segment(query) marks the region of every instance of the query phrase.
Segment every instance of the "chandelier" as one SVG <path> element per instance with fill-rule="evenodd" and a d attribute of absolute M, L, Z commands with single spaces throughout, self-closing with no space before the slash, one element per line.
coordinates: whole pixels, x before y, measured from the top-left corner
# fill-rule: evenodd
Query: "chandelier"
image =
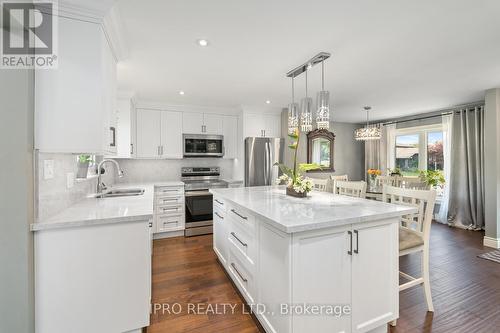
<path fill-rule="evenodd" d="M 367 120 L 366 125 L 364 128 L 356 129 L 354 135 L 355 133 L 355 139 L 359 141 L 378 140 L 382 139 L 381 138 L 381 131 L 378 125 L 370 125 L 369 122 L 369 112 L 372 108 L 369 106 L 365 106 L 364 109 L 366 112 L 367 116 Z"/>
<path fill-rule="evenodd" d="M 316 118 L 315 116 L 316 124 L 318 129 L 329 129 L 330 119 L 329 92 L 324 90 L 324 61 L 330 57 L 330 53 L 321 52 L 305 63 L 288 72 L 286 75 L 292 79 L 292 101 L 288 107 L 288 130 L 291 134 L 299 128 L 304 132 L 310 132 L 313 128 L 313 102 L 312 98 L 308 96 L 308 75 L 307 71 L 314 66 L 320 63 L 322 64 L 322 90 L 317 95 Z M 305 72 L 305 97 L 301 99 L 300 110 L 298 105 L 294 99 L 294 78 Z"/>

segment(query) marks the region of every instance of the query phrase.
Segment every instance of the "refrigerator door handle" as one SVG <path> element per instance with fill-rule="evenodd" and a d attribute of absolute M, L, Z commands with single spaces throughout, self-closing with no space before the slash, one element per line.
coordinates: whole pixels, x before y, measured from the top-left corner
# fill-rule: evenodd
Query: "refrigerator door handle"
<path fill-rule="evenodd" d="M 264 181 L 265 185 L 270 185 L 269 182 L 269 150 L 268 143 L 266 142 L 264 143 L 265 147 L 264 168 Z"/>

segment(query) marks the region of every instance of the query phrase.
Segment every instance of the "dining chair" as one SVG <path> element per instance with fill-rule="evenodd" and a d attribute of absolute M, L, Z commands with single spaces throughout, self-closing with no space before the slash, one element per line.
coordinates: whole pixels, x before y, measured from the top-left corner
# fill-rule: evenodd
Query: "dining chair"
<path fill-rule="evenodd" d="M 340 195 L 362 198 L 366 198 L 366 191 L 367 183 L 363 181 L 337 181 L 335 184 L 334 193 Z"/>
<path fill-rule="evenodd" d="M 342 175 L 330 175 L 330 179 L 332 180 L 332 191 L 335 192 L 336 184 L 337 181 L 348 181 L 348 175 L 346 174 Z"/>
<path fill-rule="evenodd" d="M 425 190 L 430 190 L 430 186 L 424 181 L 423 181 L 418 177 L 403 177 L 402 182 L 402 187 L 407 188 L 405 189 Z"/>
<path fill-rule="evenodd" d="M 381 187 L 384 185 L 399 187 L 400 187 L 403 179 L 401 176 L 377 176 L 375 182 L 375 183 L 377 187 Z"/>
<path fill-rule="evenodd" d="M 324 179 L 312 178 L 313 188 L 313 190 L 324 192 L 326 192 L 327 191 L 328 179 Z"/>
<path fill-rule="evenodd" d="M 401 224 L 399 228 L 399 257 L 414 253 L 422 253 L 421 262 L 421 277 L 414 277 L 406 273 L 399 271 L 399 275 L 409 281 L 399 285 L 399 290 L 402 291 L 417 285 L 423 285 L 428 311 L 434 312 L 431 291 L 429 275 L 429 244 L 431 224 L 436 197 L 436 192 L 433 190 L 416 190 L 384 185 L 383 189 L 382 200 L 386 202 L 413 207 L 417 209 L 416 213 L 406 215 L 402 217 Z M 393 321 L 391 325 L 395 326 L 397 321 Z"/>

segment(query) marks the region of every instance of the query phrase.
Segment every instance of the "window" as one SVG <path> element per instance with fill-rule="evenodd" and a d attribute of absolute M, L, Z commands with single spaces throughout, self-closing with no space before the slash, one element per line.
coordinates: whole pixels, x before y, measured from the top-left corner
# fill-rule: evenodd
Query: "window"
<path fill-rule="evenodd" d="M 427 135 L 427 170 L 443 170 L 444 168 L 443 141 L 443 132 L 429 132 Z"/>
<path fill-rule="evenodd" d="M 395 155 L 395 167 L 400 169 L 404 176 L 418 176 L 421 170 L 444 170 L 443 135 L 441 125 L 432 125 L 432 126 L 408 128 L 398 130 L 396 134 Z"/>
<path fill-rule="evenodd" d="M 396 168 L 400 168 L 404 176 L 418 176 L 419 172 L 419 134 L 411 134 L 409 135 L 400 135 L 396 137 Z"/>

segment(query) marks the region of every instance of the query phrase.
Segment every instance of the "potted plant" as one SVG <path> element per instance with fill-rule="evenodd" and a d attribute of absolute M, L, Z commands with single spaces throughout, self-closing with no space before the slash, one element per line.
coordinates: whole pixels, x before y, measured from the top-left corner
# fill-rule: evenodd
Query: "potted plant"
<path fill-rule="evenodd" d="M 277 184 L 286 184 L 286 194 L 295 197 L 306 197 L 309 192 L 313 189 L 313 181 L 309 178 L 302 175 L 306 172 L 313 170 L 321 169 L 321 166 L 317 164 L 297 163 L 297 151 L 300 140 L 300 135 L 297 128 L 293 133 L 289 134 L 289 137 L 294 140 L 291 145 L 287 146 L 293 151 L 294 155 L 293 168 L 290 168 L 281 163 L 276 163 L 279 167 L 283 174 L 283 175 L 278 178 Z"/>
<path fill-rule="evenodd" d="M 396 169 L 390 170 L 390 171 L 389 175 L 392 176 L 402 176 L 402 172 L 400 168 L 398 167 L 394 168 Z"/>
<path fill-rule="evenodd" d="M 442 186 L 445 182 L 445 180 L 443 172 L 439 170 L 421 170 L 420 173 L 419 178 L 426 183 L 429 187 L 433 188 L 437 188 Z"/>
<path fill-rule="evenodd" d="M 88 170 L 89 166 L 92 161 L 92 159 L 91 155 L 79 155 L 78 157 L 78 161 L 77 178 L 87 178 Z"/>

